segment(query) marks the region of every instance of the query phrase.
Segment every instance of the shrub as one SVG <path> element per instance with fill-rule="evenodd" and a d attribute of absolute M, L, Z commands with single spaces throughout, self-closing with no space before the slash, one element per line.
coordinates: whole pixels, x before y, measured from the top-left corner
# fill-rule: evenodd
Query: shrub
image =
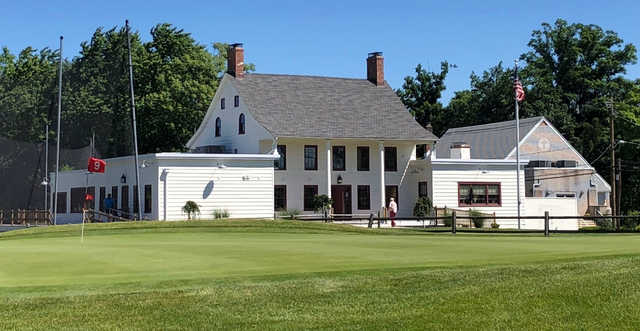
<path fill-rule="evenodd" d="M 491 228 L 496 229 L 498 229 L 500 225 L 495 222 L 495 219 L 494 222 L 491 223 Z"/>
<path fill-rule="evenodd" d="M 613 230 L 614 228 L 613 223 L 611 218 L 607 218 L 603 217 L 604 218 L 598 218 L 594 219 L 595 222 L 597 226 L 603 230 L 608 231 Z"/>
<path fill-rule="evenodd" d="M 422 197 L 418 198 L 415 204 L 413 211 L 413 215 L 417 217 L 426 217 L 431 216 L 433 207 L 432 202 L 429 198 L 430 197 Z"/>
<path fill-rule="evenodd" d="M 199 215 L 200 213 L 199 205 L 193 201 L 189 200 L 185 204 L 182 208 L 182 212 L 187 214 L 188 218 L 188 220 L 191 220 L 192 215 L 195 216 L 195 215 Z"/>
<path fill-rule="evenodd" d="M 452 225 L 452 219 L 451 214 L 446 208 L 443 214 L 443 217 L 445 217 L 443 221 L 444 221 L 445 228 L 446 227 L 451 227 Z"/>
<path fill-rule="evenodd" d="M 605 232 L 605 230 L 599 226 L 592 226 L 590 227 L 583 227 L 578 230 L 581 232 Z"/>
<path fill-rule="evenodd" d="M 483 227 L 484 219 L 482 219 L 483 215 L 482 213 L 476 210 L 469 210 L 469 216 L 473 222 L 475 228 L 481 228 Z"/>
<path fill-rule="evenodd" d="M 317 211 L 328 212 L 334 202 L 333 200 L 326 195 L 322 194 L 324 195 L 316 195 L 314 198 L 313 202 L 314 210 Z"/>
<path fill-rule="evenodd" d="M 301 211 L 297 209 L 289 209 L 281 211 L 280 216 L 284 218 L 294 219 L 298 218 L 296 217 L 301 214 Z"/>
<path fill-rule="evenodd" d="M 626 229 L 632 230 L 636 229 L 636 227 L 640 226 L 640 212 L 638 211 L 632 211 L 627 213 L 627 216 L 634 216 L 634 218 L 629 218 L 621 219 L 621 226 Z"/>
<path fill-rule="evenodd" d="M 217 219 L 229 218 L 230 214 L 227 209 L 215 209 L 213 213 L 214 218 Z"/>
<path fill-rule="evenodd" d="M 640 232 L 640 225 L 638 225 L 635 229 L 635 231 Z"/>

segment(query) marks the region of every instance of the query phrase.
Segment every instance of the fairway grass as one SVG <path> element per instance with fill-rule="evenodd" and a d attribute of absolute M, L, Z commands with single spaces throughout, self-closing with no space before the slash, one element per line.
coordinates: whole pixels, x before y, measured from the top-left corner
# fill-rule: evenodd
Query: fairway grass
<path fill-rule="evenodd" d="M 78 225 L 42 228 L 0 234 L 0 329 L 389 329 L 640 329 L 640 235 L 558 235 L 548 238 L 537 235 L 434 234 L 411 230 L 370 230 L 347 226 L 280 221 L 216 221 L 212 222 L 168 222 L 101 224 L 87 226 L 85 241 L 80 242 Z"/>

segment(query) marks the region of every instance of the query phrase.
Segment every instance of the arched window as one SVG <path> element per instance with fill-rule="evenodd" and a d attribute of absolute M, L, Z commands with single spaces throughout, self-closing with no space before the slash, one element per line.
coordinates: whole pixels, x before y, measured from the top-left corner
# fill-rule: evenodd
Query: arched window
<path fill-rule="evenodd" d="M 215 137 L 219 137 L 221 134 L 221 119 L 218 117 L 217 116 L 215 123 Z"/>
<path fill-rule="evenodd" d="M 241 134 L 245 134 L 245 116 L 244 114 L 240 114 L 239 119 L 238 133 Z"/>

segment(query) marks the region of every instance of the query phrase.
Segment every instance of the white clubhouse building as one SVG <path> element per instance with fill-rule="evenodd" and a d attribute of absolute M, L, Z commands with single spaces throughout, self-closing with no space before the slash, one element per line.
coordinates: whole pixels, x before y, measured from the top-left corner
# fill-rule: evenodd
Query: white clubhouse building
<path fill-rule="evenodd" d="M 437 137 L 417 123 L 384 79 L 384 60 L 381 52 L 370 53 L 366 60 L 367 78 L 363 79 L 245 73 L 243 44 L 232 44 L 229 49 L 228 68 L 200 126 L 186 145 L 191 152 L 140 155 L 142 213 L 149 219 L 178 220 L 187 218 L 180 208 L 190 199 L 200 205 L 201 218 L 212 218 L 215 210 L 227 210 L 232 218 L 273 218 L 278 210 L 294 209 L 314 214 L 311 202 L 316 195 L 325 194 L 334 199 L 333 214 L 379 214 L 393 196 L 399 203 L 399 217 L 411 216 L 416 198 L 428 195 L 438 207 L 477 209 L 502 215 L 515 215 L 517 211 L 515 161 L 511 159 L 472 159 L 466 156 L 465 146 L 450 145 L 447 155 L 434 155 Z M 131 157 L 107 159 L 106 174 L 89 176 L 89 191 L 95 192 L 95 209 L 101 209 L 106 194 L 113 195 L 116 209 L 138 211 L 133 161 Z M 60 173 L 59 188 L 58 219 L 62 221 L 79 221 L 87 179 L 84 170 Z M 521 168 L 521 194 L 525 196 L 524 168 Z M 477 195 L 482 185 L 484 196 Z"/>

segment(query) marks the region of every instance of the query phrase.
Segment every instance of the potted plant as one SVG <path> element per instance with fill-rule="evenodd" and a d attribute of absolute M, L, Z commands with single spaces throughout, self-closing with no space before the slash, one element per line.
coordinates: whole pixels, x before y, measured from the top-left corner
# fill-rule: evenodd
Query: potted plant
<path fill-rule="evenodd" d="M 199 205 L 193 201 L 189 200 L 185 204 L 182 208 L 183 213 L 186 213 L 188 217 L 188 220 L 192 220 L 191 219 L 192 214 L 194 216 L 200 214 L 200 212 Z"/>

